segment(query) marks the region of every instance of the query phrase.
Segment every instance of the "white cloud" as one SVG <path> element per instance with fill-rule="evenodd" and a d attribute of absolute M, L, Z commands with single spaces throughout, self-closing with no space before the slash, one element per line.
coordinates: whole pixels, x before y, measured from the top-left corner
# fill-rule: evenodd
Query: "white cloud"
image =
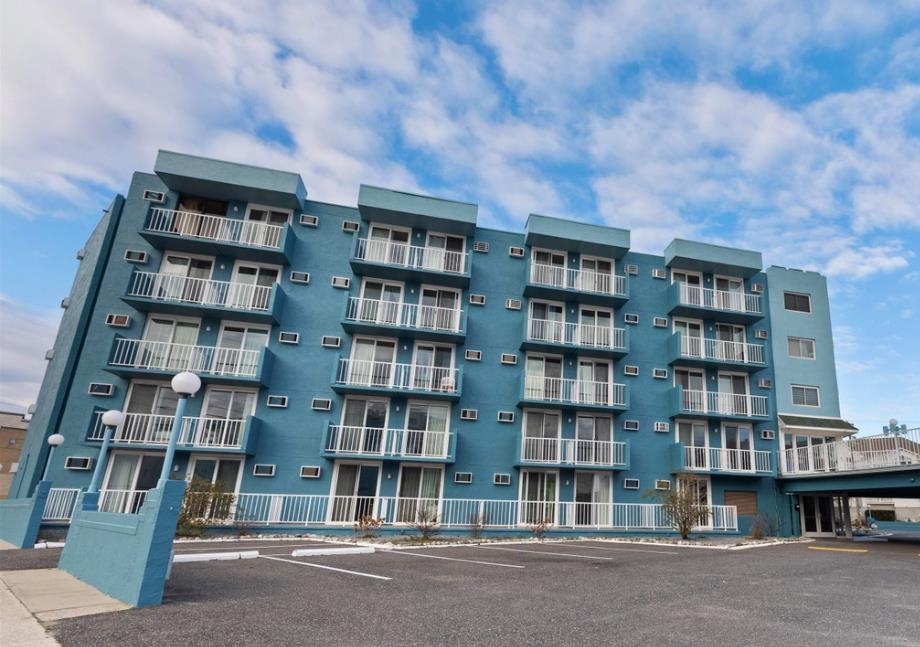
<path fill-rule="evenodd" d="M 61 310 L 43 311 L 0 295 L 0 410 L 24 411 L 36 399 L 47 362 L 44 358 L 44 350 L 52 348 L 61 315 Z"/>

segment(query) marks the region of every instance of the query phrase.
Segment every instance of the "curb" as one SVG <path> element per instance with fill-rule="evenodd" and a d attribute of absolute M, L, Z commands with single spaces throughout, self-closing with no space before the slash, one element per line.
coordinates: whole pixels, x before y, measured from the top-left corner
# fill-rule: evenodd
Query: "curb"
<path fill-rule="evenodd" d="M 173 563 L 199 562 L 216 561 L 225 561 L 243 559 L 250 559 L 259 557 L 259 551 L 255 550 L 249 551 L 221 552 L 218 553 L 178 554 L 173 556 Z"/>
<path fill-rule="evenodd" d="M 327 556 L 357 554 L 370 554 L 374 553 L 376 549 L 370 545 L 365 547 L 326 548 L 304 549 L 299 549 L 292 551 L 291 556 L 296 557 Z"/>

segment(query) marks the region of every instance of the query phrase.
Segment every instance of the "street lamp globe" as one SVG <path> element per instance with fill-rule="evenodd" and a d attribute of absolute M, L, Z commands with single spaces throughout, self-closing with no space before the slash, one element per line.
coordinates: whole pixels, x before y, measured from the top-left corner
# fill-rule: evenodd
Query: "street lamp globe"
<path fill-rule="evenodd" d="M 102 424 L 109 427 L 117 427 L 121 425 L 124 419 L 124 414 L 118 410 L 107 410 L 102 416 Z"/>
<path fill-rule="evenodd" d="M 51 447 L 55 447 L 59 446 L 64 443 L 65 439 L 63 435 L 59 434 L 53 434 L 47 438 L 47 442 Z"/>
<path fill-rule="evenodd" d="M 897 427 L 898 423 L 898 420 L 895 418 L 891 418 L 889 421 L 889 423 L 892 428 Z"/>
<path fill-rule="evenodd" d="M 185 371 L 174 376 L 171 381 L 171 386 L 174 391 L 181 396 L 191 396 L 198 392 L 201 386 L 201 380 L 197 375 L 191 372 Z"/>

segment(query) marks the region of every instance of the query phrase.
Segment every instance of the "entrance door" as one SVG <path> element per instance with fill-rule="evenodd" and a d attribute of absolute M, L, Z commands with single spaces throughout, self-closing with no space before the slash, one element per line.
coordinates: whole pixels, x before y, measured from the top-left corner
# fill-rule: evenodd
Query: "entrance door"
<path fill-rule="evenodd" d="M 330 512 L 330 522 L 354 522 L 366 516 L 375 516 L 376 508 L 375 502 L 378 489 L 380 465 L 364 464 L 338 464 L 336 479 L 333 489 L 334 494 Z"/>
<path fill-rule="evenodd" d="M 348 365 L 347 383 L 368 386 L 391 386 L 395 353 L 395 341 L 363 338 L 356 339 L 352 348 L 352 355 Z"/>
<path fill-rule="evenodd" d="M 422 288 L 416 325 L 420 328 L 426 328 L 438 330 L 450 330 L 455 331 L 459 330 L 460 303 L 460 296 L 457 291 L 448 289 L 431 287 Z"/>
<path fill-rule="evenodd" d="M 443 469 L 431 467 L 402 466 L 399 483 L 396 522 L 401 523 L 413 523 L 419 521 L 435 522 L 439 511 L 439 502 Z"/>
<path fill-rule="evenodd" d="M 206 282 L 211 276 L 213 265 L 213 260 L 171 254 L 166 254 L 161 264 L 157 277 L 153 296 L 158 299 L 175 300 L 193 303 L 200 303 L 209 301 L 209 295 Z"/>
<path fill-rule="evenodd" d="M 540 524 L 551 525 L 556 523 L 557 480 L 558 476 L 556 472 L 530 471 L 523 469 L 521 481 L 521 506 L 519 522 L 523 524 Z"/>
<path fill-rule="evenodd" d="M 575 472 L 575 526 L 609 526 L 612 522 L 612 478 L 610 474 L 589 472 Z"/>
<path fill-rule="evenodd" d="M 201 370 L 203 357 L 195 345 L 198 339 L 199 323 L 151 315 L 148 319 L 145 331 L 136 356 L 136 366 L 154 370 L 177 372 L 187 370 Z"/>
<path fill-rule="evenodd" d="M 537 356 L 528 356 L 526 365 L 525 386 L 525 398 L 533 400 L 559 400 L 563 397 L 562 388 L 562 362 L 561 358 Z"/>
<path fill-rule="evenodd" d="M 164 455 L 116 453 L 111 454 L 106 480 L 100 500 L 99 509 L 104 512 L 136 513 L 145 500 L 146 492 L 157 485 L 163 467 Z"/>
<path fill-rule="evenodd" d="M 342 424 L 337 437 L 333 441 L 333 450 L 340 452 L 380 454 L 387 449 L 385 440 L 388 409 L 388 401 L 384 399 L 360 398 L 349 397 L 345 402 Z"/>
<path fill-rule="evenodd" d="M 395 325 L 401 323 L 402 285 L 397 283 L 389 283 L 373 280 L 365 280 L 362 288 L 361 301 L 358 317 L 361 321 Z"/>
<path fill-rule="evenodd" d="M 227 299 L 228 307 L 243 309 L 249 309 L 268 310 L 271 294 L 271 288 L 278 282 L 279 272 L 277 268 L 248 264 L 239 264 L 235 267 L 232 279 L 233 284 Z"/>
<path fill-rule="evenodd" d="M 268 345 L 269 335 L 269 328 L 245 325 L 225 325 L 221 333 L 216 351 L 212 370 L 218 373 L 235 374 L 246 376 L 256 376 L 261 355 L 260 351 Z"/>
<path fill-rule="evenodd" d="M 717 359 L 739 362 L 744 362 L 746 359 L 745 352 L 746 348 L 745 339 L 745 328 L 742 326 L 720 323 L 716 324 L 717 352 Z"/>
<path fill-rule="evenodd" d="M 673 331 L 680 334 L 681 346 L 681 355 L 686 357 L 699 358 L 704 358 L 704 352 L 703 327 L 700 321 L 678 320 L 673 321 Z"/>
<path fill-rule="evenodd" d="M 842 521 L 836 518 L 834 502 L 834 497 L 817 495 L 800 495 L 801 522 L 804 536 L 836 536 L 843 526 Z"/>
<path fill-rule="evenodd" d="M 465 239 L 461 237 L 431 233 L 428 237 L 428 243 L 422 265 L 424 268 L 447 272 L 462 273 L 464 269 L 464 253 Z"/>
<path fill-rule="evenodd" d="M 583 359 L 578 362 L 578 378 L 577 401 L 584 404 L 611 404 L 610 363 L 602 361 Z"/>
<path fill-rule="evenodd" d="M 754 471 L 753 434 L 751 427 L 747 425 L 724 424 L 722 428 L 723 443 L 726 450 L 722 469 L 727 469 L 735 471 Z"/>
<path fill-rule="evenodd" d="M 372 225 L 370 229 L 366 258 L 370 261 L 404 266 L 408 264 L 409 241 L 410 231 L 405 229 L 395 229 L 390 227 L 378 225 Z"/>
<path fill-rule="evenodd" d="M 612 446 L 612 425 L 610 416 L 598 416 L 583 414 L 578 414 L 576 425 L 576 437 L 575 458 L 576 462 L 584 464 L 598 464 L 609 465 L 613 463 Z"/>
<path fill-rule="evenodd" d="M 719 412 L 731 415 L 749 415 L 747 379 L 747 375 L 720 373 L 718 377 L 719 392 L 718 396 Z"/>
<path fill-rule="evenodd" d="M 685 466 L 689 469 L 709 469 L 711 465 L 708 447 L 708 439 L 707 426 L 704 422 L 690 421 L 677 421 L 677 441 L 685 446 Z"/>
<path fill-rule="evenodd" d="M 427 391 L 438 390 L 450 392 L 456 389 L 452 366 L 453 360 L 453 347 L 424 343 L 419 343 L 415 350 L 415 365 L 413 369 L 413 375 L 412 388 Z"/>
<path fill-rule="evenodd" d="M 559 461 L 560 415 L 552 412 L 526 411 L 525 416 L 523 460 L 554 463 Z"/>
<path fill-rule="evenodd" d="M 565 253 L 534 249 L 532 253 L 532 268 L 531 270 L 532 282 L 547 285 L 559 287 L 566 287 L 566 257 Z"/>
<path fill-rule="evenodd" d="M 564 310 L 562 304 L 536 301 L 530 301 L 530 337 L 536 340 L 557 343 L 565 343 Z"/>

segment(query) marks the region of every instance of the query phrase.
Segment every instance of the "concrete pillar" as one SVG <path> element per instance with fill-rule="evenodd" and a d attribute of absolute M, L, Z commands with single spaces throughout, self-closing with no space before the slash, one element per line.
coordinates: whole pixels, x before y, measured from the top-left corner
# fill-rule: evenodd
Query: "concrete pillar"
<path fill-rule="evenodd" d="M 844 494 L 840 499 L 842 502 L 842 511 L 843 515 L 845 536 L 848 538 L 852 538 L 853 534 L 850 510 L 849 494 Z"/>

